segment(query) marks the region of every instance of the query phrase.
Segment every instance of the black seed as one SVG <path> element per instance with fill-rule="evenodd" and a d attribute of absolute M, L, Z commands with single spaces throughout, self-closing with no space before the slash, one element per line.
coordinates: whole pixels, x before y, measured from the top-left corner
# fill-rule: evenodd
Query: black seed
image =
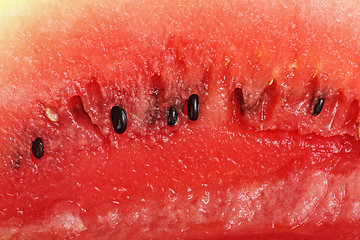
<path fill-rule="evenodd" d="M 178 115 L 177 111 L 175 107 L 170 107 L 168 113 L 168 117 L 167 121 L 168 125 L 172 127 L 176 125 L 178 119 Z"/>
<path fill-rule="evenodd" d="M 35 158 L 39 159 L 43 157 L 44 155 L 44 147 L 43 142 L 41 138 L 36 138 L 35 141 L 32 142 L 32 152 Z"/>
<path fill-rule="evenodd" d="M 127 118 L 125 110 L 121 107 L 117 106 L 114 106 L 111 110 L 111 118 L 114 130 L 115 130 L 115 132 L 120 134 L 124 133 L 127 127 Z"/>
<path fill-rule="evenodd" d="M 317 102 L 314 107 L 313 116 L 316 116 L 320 114 L 322 110 L 324 105 L 324 100 L 326 99 L 322 98 L 319 98 L 317 101 Z"/>
<path fill-rule="evenodd" d="M 192 94 L 188 99 L 188 118 L 192 121 L 196 121 L 198 119 L 199 113 L 199 96 L 196 94 Z"/>

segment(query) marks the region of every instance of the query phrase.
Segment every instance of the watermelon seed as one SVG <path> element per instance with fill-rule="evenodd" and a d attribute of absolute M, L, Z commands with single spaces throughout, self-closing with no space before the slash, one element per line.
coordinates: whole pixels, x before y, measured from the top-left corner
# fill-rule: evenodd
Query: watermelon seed
<path fill-rule="evenodd" d="M 50 121 L 55 123 L 58 122 L 59 118 L 57 113 L 53 110 L 49 108 L 46 108 L 46 112 L 45 113 L 48 118 Z"/>
<path fill-rule="evenodd" d="M 36 138 L 35 141 L 32 142 L 32 152 L 35 158 L 39 159 L 43 157 L 44 153 L 44 147 L 43 142 L 41 138 Z"/>
<path fill-rule="evenodd" d="M 178 120 L 178 114 L 176 108 L 172 106 L 172 107 L 169 108 L 167 122 L 170 127 L 171 127 L 175 126 Z"/>
<path fill-rule="evenodd" d="M 324 104 L 324 98 L 319 98 L 317 101 L 317 102 L 314 107 L 313 116 L 316 116 L 320 114 L 323 108 Z"/>
<path fill-rule="evenodd" d="M 115 132 L 120 134 L 124 133 L 127 127 L 127 118 L 125 110 L 121 107 L 117 106 L 114 106 L 111 110 L 111 118 L 114 130 L 115 130 Z"/>
<path fill-rule="evenodd" d="M 269 81 L 268 85 L 271 86 L 274 82 L 274 78 L 273 78 Z"/>
<path fill-rule="evenodd" d="M 187 101 L 188 105 L 188 118 L 192 121 L 196 121 L 198 119 L 199 113 L 199 96 L 197 94 L 192 94 L 188 99 Z"/>

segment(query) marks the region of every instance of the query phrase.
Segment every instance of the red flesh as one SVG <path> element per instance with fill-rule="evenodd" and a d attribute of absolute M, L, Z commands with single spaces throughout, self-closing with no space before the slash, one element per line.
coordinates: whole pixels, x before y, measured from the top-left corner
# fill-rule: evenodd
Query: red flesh
<path fill-rule="evenodd" d="M 360 216 L 358 182 L 360 175 L 358 162 L 360 154 L 357 128 L 359 88 L 358 18 L 354 6 L 330 3 L 319 6 L 312 2 L 284 3 L 270 3 L 266 1 L 250 3 L 199 2 L 199 8 L 188 3 L 178 7 L 175 3 L 131 3 L 115 6 L 87 6 L 82 16 L 59 17 L 56 7 L 41 17 L 51 20 L 42 22 L 33 17 L 19 27 L 20 34 L 3 41 L 0 77 L 5 86 L 0 94 L 2 114 L 0 118 L 2 139 L 0 187 L 0 236 L 43 238 L 47 236 L 90 238 L 164 238 L 219 238 L 257 235 L 261 238 L 332 238 L 357 236 Z M 160 113 L 154 124 L 151 116 L 157 116 L 149 95 L 157 90 L 162 111 L 176 102 L 181 109 L 190 93 L 199 93 L 201 102 L 199 121 L 191 122 L 182 114 L 177 128 L 167 127 L 164 114 Z M 116 135 L 111 128 L 109 113 L 112 106 L 120 103 L 128 110 L 129 126 L 125 135 Z M 32 156 L 29 147 L 35 136 L 43 136 L 46 152 L 44 158 L 37 160 Z M 314 100 L 322 94 L 326 95 L 326 106 L 318 117 L 311 117 Z M 247 109 L 242 112 L 233 92 L 237 87 L 242 89 Z M 53 123 L 46 118 L 45 108 L 53 108 L 59 115 L 59 123 Z M 14 169 L 13 159 L 21 154 L 19 169 Z"/>

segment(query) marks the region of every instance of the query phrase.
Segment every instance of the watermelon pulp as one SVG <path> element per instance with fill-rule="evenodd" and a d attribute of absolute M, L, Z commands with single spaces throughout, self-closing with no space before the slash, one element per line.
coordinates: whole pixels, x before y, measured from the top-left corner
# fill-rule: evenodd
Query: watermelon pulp
<path fill-rule="evenodd" d="M 156 1 L 134 2 L 73 2 L 65 1 L 37 1 L 19 10 L 3 16 L 0 41 L 1 122 L 0 232 L 1 238 L 39 239 L 47 237 L 69 238 L 138 239 L 186 238 L 191 239 L 238 237 L 315 238 L 357 237 L 360 216 L 358 183 L 359 177 L 358 105 L 359 93 L 359 52 L 357 3 L 299 1 L 295 2 L 239 1 L 205 1 L 177 3 Z M 128 112 L 128 127 L 124 134 L 116 134 L 111 126 L 110 109 L 119 104 Z M 200 96 L 200 112 L 198 121 L 187 120 L 186 99 L 194 92 Z M 31 144 L 38 136 L 44 140 L 45 156 L 36 160 L 31 151 Z M 175 105 L 180 115 L 177 125 L 172 128 L 166 125 L 167 110 Z M 318 116 L 312 116 L 318 98 L 325 98 L 324 108 Z"/>

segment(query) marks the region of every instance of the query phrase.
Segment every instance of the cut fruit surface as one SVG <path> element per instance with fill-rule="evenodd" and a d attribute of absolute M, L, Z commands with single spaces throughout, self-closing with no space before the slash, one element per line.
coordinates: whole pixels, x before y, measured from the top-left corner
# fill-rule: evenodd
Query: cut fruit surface
<path fill-rule="evenodd" d="M 355 238 L 359 235 L 360 211 L 359 192 L 360 168 L 359 115 L 360 81 L 359 3 L 350 1 L 199 1 L 195 2 L 131 1 L 48 1 L 6 3 L 0 19 L 0 134 L 0 238 L 31 239 L 57 238 L 102 239 L 177 239 L 271 238 L 282 239 L 322 239 Z"/>

